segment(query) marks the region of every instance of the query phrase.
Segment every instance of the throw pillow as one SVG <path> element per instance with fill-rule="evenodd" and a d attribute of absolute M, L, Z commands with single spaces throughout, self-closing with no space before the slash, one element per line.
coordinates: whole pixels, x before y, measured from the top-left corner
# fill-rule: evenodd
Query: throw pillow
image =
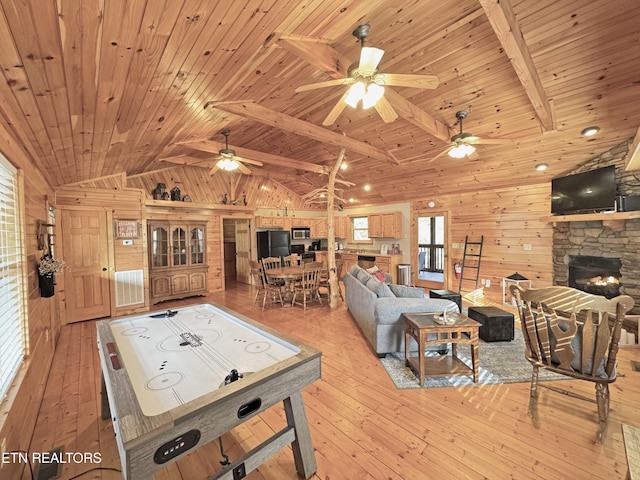
<path fill-rule="evenodd" d="M 411 298 L 424 298 L 424 289 L 417 287 L 410 287 L 402 285 L 390 284 L 389 287 L 396 297 Z"/>
<path fill-rule="evenodd" d="M 372 276 L 376 278 L 377 280 L 381 282 L 385 282 L 386 280 L 386 276 L 384 271 L 380 269 L 372 273 Z"/>
<path fill-rule="evenodd" d="M 387 297 L 395 297 L 395 296 L 387 284 L 379 281 L 375 278 L 371 276 L 367 283 L 366 282 L 366 287 L 370 290 L 380 298 Z"/>
<path fill-rule="evenodd" d="M 369 273 L 372 274 L 380 269 L 379 268 L 377 265 L 374 265 L 374 266 L 367 269 L 365 270 Z"/>

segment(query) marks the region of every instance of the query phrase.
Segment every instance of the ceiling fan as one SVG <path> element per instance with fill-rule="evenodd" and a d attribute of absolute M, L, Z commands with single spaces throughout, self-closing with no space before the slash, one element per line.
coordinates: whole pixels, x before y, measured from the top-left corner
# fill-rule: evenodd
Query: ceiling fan
<path fill-rule="evenodd" d="M 258 166 L 264 166 L 261 162 L 244 158 L 238 157 L 235 151 L 229 148 L 228 139 L 230 133 L 230 129 L 225 129 L 220 133 L 225 136 L 225 148 L 218 151 L 219 156 L 213 160 L 218 160 L 209 173 L 214 174 L 219 170 L 232 171 L 237 170 L 244 174 L 251 175 L 251 170 L 243 164 L 245 163 Z"/>
<path fill-rule="evenodd" d="M 430 162 L 447 153 L 450 157 L 459 159 L 465 157 L 473 159 L 478 157 L 474 144 L 504 144 L 514 142 L 510 139 L 482 139 L 467 132 L 463 132 L 463 119 L 467 117 L 468 112 L 464 110 L 460 110 L 455 114 L 460 126 L 460 132 L 451 137 L 451 144 L 443 151 L 431 159 Z"/>
<path fill-rule="evenodd" d="M 331 125 L 348 105 L 355 109 L 361 101 L 363 109 L 374 107 L 386 124 L 393 121 L 399 116 L 384 96 L 384 86 L 395 86 L 433 89 L 437 87 L 439 83 L 438 76 L 432 75 L 382 73 L 378 71 L 378 65 L 385 51 L 374 47 L 365 47 L 364 42 L 370 28 L 369 24 L 365 24 L 358 27 L 351 33 L 360 40 L 361 50 L 359 62 L 351 65 L 348 70 L 348 77 L 299 86 L 294 91 L 299 92 L 339 85 L 351 85 L 346 91 L 322 123 L 326 126 Z"/>

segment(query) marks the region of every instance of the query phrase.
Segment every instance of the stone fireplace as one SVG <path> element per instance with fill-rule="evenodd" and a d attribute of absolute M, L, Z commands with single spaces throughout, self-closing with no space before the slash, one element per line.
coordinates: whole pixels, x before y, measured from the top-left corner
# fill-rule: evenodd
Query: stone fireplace
<path fill-rule="evenodd" d="M 553 276 L 555 285 L 566 285 L 612 298 L 619 294 L 625 294 L 634 298 L 635 302 L 633 312 L 640 312 L 640 219 L 624 220 L 624 228 L 613 230 L 603 225 L 602 220 L 586 221 L 559 222 L 554 227 L 553 254 Z M 617 284 L 613 285 L 607 281 L 609 276 L 617 279 Z M 605 284 L 591 285 L 599 282 L 597 277 L 601 277 Z"/>
<path fill-rule="evenodd" d="M 568 285 L 588 293 L 605 296 L 607 298 L 614 298 L 620 294 L 620 274 L 621 262 L 619 258 L 610 258 L 595 256 L 578 256 L 570 255 L 568 259 Z"/>

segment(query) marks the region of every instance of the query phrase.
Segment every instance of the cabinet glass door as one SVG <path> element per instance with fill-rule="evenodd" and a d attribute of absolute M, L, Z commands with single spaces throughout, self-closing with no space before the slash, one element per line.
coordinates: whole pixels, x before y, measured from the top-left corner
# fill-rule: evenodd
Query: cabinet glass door
<path fill-rule="evenodd" d="M 169 251 L 168 246 L 168 231 L 166 227 L 159 227 L 154 227 L 151 233 L 151 249 L 152 267 L 167 267 L 169 258 L 168 255 Z"/>
<path fill-rule="evenodd" d="M 200 227 L 193 227 L 191 230 L 190 246 L 191 252 L 191 264 L 204 264 L 204 230 Z"/>
<path fill-rule="evenodd" d="M 173 262 L 173 266 L 181 266 L 187 264 L 187 249 L 186 230 L 181 227 L 175 227 L 172 232 L 172 240 Z"/>

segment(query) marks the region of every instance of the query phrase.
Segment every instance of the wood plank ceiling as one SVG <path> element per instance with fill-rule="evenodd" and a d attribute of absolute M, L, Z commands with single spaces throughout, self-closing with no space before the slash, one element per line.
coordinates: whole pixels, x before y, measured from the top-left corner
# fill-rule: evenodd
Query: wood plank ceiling
<path fill-rule="evenodd" d="M 348 168 L 342 176 L 357 185 L 344 193 L 360 204 L 394 202 L 446 193 L 537 183 L 567 172 L 607 149 L 633 138 L 640 125 L 640 18 L 636 0 L 613 0 L 609 2 L 531 0 L 233 0 L 0 0 L 0 62 L 5 81 L 0 83 L 0 121 L 14 133 L 54 187 L 124 172 L 129 176 L 168 167 L 167 160 L 199 165 L 203 176 L 213 164 L 212 154 L 193 148 L 194 144 L 214 152 L 224 146 L 223 129 L 230 129 L 229 143 L 239 154 L 265 164 L 250 167 L 254 175 L 269 176 L 302 196 L 321 181 L 319 170 L 335 161 L 342 145 L 346 148 Z M 321 123 L 347 88 L 338 86 L 295 93 L 296 86 L 343 77 L 349 64 L 358 60 L 360 47 L 351 32 L 363 22 L 372 25 L 366 44 L 386 51 L 379 67 L 385 72 L 438 75 L 439 85 L 434 89 L 387 87 L 385 96 L 400 118 L 385 124 L 376 111 L 346 108 L 333 125 L 324 128 Z M 463 129 L 483 139 L 513 139 L 512 144 L 478 145 L 478 158 L 455 160 L 445 155 L 429 161 L 444 150 L 458 129 L 455 111 L 469 110 Z M 591 124 L 602 128 L 596 137 L 584 138 L 578 132 Z M 538 162 L 550 164 L 546 173 L 533 169 Z"/>

